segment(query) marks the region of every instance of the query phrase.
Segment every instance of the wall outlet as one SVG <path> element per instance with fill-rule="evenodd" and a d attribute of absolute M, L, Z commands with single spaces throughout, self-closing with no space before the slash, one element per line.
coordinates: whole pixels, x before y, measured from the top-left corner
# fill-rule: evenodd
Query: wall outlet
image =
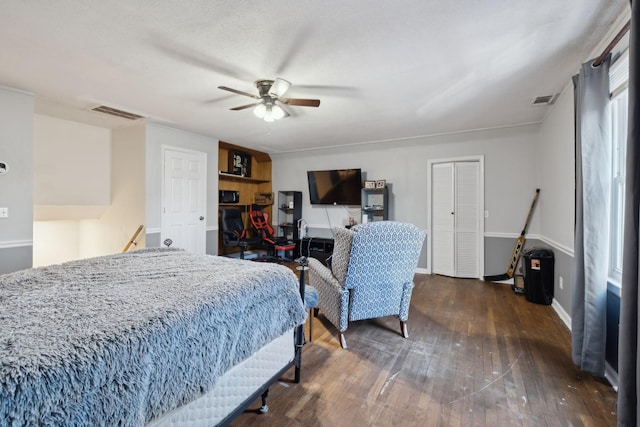
<path fill-rule="evenodd" d="M 0 218 L 8 218 L 8 207 L 0 207 Z"/>
<path fill-rule="evenodd" d="M 489 217 L 489 210 L 485 210 L 484 213 L 484 217 L 487 218 Z"/>
<path fill-rule="evenodd" d="M 563 288 L 563 277 L 561 276 L 559 276 L 559 289 L 562 290 Z"/>

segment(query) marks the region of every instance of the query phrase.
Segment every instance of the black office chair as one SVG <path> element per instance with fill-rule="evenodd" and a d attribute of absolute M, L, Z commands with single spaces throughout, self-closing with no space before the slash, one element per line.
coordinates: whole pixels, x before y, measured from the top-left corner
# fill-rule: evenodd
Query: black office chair
<path fill-rule="evenodd" d="M 220 218 L 222 233 L 223 245 L 230 247 L 238 247 L 240 250 L 240 259 L 244 259 L 244 255 L 245 251 L 249 245 L 255 245 L 261 243 L 262 239 L 259 237 L 249 237 L 244 225 L 241 210 L 236 208 L 222 208 Z"/>

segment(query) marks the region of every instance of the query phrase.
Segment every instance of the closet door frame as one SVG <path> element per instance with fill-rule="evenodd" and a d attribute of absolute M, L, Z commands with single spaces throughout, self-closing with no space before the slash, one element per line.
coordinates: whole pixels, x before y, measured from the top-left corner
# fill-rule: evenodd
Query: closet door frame
<path fill-rule="evenodd" d="M 428 244 L 427 270 L 430 274 L 432 272 L 433 252 L 433 239 L 432 216 L 433 201 L 432 198 L 433 193 L 432 188 L 432 174 L 434 165 L 444 163 L 467 162 L 473 161 L 478 162 L 479 168 L 479 184 L 478 235 L 478 252 L 479 274 L 478 279 L 482 279 L 484 275 L 484 222 L 485 217 L 484 198 L 484 189 L 485 185 L 484 172 L 484 155 L 478 155 L 474 156 L 468 156 L 433 159 L 427 161 L 427 229 L 429 233 Z"/>

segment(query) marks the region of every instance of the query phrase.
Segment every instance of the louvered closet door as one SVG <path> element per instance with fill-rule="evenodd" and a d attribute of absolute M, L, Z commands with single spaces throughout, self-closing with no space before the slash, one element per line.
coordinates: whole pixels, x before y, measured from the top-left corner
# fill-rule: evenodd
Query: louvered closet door
<path fill-rule="evenodd" d="M 479 274 L 479 220 L 480 216 L 479 207 L 479 162 L 456 162 L 454 166 L 455 170 L 455 207 L 454 211 L 455 225 L 454 229 L 455 235 L 455 277 L 478 278 Z"/>
<path fill-rule="evenodd" d="M 463 161 L 459 162 L 435 163 L 432 166 L 432 215 L 431 219 L 432 227 L 432 273 L 456 277 L 471 278 L 479 278 L 480 200 L 480 166 L 478 161 Z"/>

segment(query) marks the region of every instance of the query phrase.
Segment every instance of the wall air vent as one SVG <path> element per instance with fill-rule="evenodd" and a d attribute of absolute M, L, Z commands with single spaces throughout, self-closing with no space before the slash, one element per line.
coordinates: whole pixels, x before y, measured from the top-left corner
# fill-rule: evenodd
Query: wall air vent
<path fill-rule="evenodd" d="M 559 94 L 553 94 L 555 95 L 551 95 L 539 96 L 533 99 L 532 104 L 533 105 L 551 105 L 556 101 Z"/>
<path fill-rule="evenodd" d="M 136 120 L 144 117 L 142 116 L 106 106 L 102 105 L 91 109 L 94 111 L 131 120 Z"/>

